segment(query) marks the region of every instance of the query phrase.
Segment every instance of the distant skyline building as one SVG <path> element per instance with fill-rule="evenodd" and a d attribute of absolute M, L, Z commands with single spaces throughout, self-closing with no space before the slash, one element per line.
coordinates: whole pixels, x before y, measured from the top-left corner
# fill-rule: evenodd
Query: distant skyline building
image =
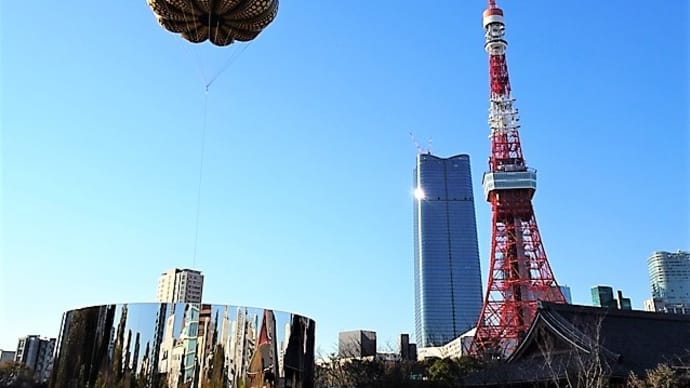
<path fill-rule="evenodd" d="M 405 333 L 399 335 L 399 352 L 401 360 L 410 360 L 417 361 L 417 348 L 415 343 L 410 343 L 409 334 Z"/>
<path fill-rule="evenodd" d="M 29 335 L 24 337 L 19 338 L 17 348 L 14 357 L 14 361 L 25 366 L 33 371 L 34 378 L 41 382 L 46 382 L 50 377 L 53 365 L 53 356 L 56 342 L 56 338 L 42 338 L 37 335 Z"/>
<path fill-rule="evenodd" d="M 567 285 L 559 285 L 559 287 L 565 299 L 568 304 L 572 304 L 572 300 L 571 291 L 570 287 Z"/>
<path fill-rule="evenodd" d="M 621 290 L 617 290 L 618 300 L 618 306 L 617 304 L 618 309 L 623 310 L 632 310 L 632 304 L 630 298 L 624 297 Z"/>
<path fill-rule="evenodd" d="M 377 352 L 377 347 L 376 332 L 364 330 L 356 330 L 352 331 L 339 332 L 338 351 L 339 357 L 346 358 L 359 358 L 371 356 L 376 356 Z"/>
<path fill-rule="evenodd" d="M 415 301 L 415 334 L 418 348 L 444 345 L 476 325 L 482 305 L 482 287 L 472 180 L 469 155 L 460 154 L 445 159 L 428 153 L 418 154 L 414 174 L 414 269 Z"/>
<path fill-rule="evenodd" d="M 690 252 L 678 250 L 677 252 L 655 251 L 648 259 L 648 268 L 652 298 L 645 301 L 645 310 L 673 313 L 679 313 L 690 314 Z"/>
<path fill-rule="evenodd" d="M 15 358 L 15 351 L 9 351 L 0 349 L 0 365 L 3 365 L 7 363 L 13 362 Z"/>
<path fill-rule="evenodd" d="M 618 289 L 617 294 L 618 298 L 614 297 L 613 287 L 608 286 L 599 285 L 591 288 L 592 304 L 597 307 L 603 307 L 624 310 L 632 310 L 632 304 L 630 298 L 624 297 L 622 291 Z"/>
<path fill-rule="evenodd" d="M 183 269 L 173 268 L 161 274 L 158 284 L 157 293 L 158 302 L 163 303 L 201 303 L 202 299 L 204 275 L 199 271 L 191 269 Z"/>
<path fill-rule="evenodd" d="M 617 302 L 614 297 L 613 288 L 609 286 L 598 285 L 591 288 L 592 304 L 597 307 L 617 307 Z"/>

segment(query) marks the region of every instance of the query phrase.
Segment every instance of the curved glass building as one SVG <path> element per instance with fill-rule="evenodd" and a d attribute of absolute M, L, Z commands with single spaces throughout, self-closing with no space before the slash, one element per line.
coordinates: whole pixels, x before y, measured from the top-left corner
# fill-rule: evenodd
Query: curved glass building
<path fill-rule="evenodd" d="M 299 315 L 262 309 L 222 305 L 187 303 L 144 303 L 140 304 L 115 304 L 89 307 L 66 312 L 63 318 L 49 387 L 229 387 L 313 387 L 315 324 L 313 320 Z"/>
<path fill-rule="evenodd" d="M 653 298 L 645 303 L 646 310 L 690 314 L 690 251 L 680 251 L 674 252 L 659 251 L 653 253 L 648 259 L 648 267 L 650 283 Z"/>
<path fill-rule="evenodd" d="M 482 305 L 482 289 L 472 182 L 469 156 L 464 154 L 443 158 L 428 153 L 418 154 L 414 177 L 414 257 L 415 297 L 415 323 L 416 339 L 418 347 L 442 346 L 476 325 Z"/>

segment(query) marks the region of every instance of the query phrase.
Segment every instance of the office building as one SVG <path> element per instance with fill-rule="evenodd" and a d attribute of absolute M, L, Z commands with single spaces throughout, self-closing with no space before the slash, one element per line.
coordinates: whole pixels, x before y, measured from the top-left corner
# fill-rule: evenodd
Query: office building
<path fill-rule="evenodd" d="M 426 153 L 418 154 L 414 174 L 414 269 L 415 301 L 415 326 L 416 342 L 419 347 L 441 346 L 476 326 L 482 305 L 482 288 L 471 172 L 469 156 L 464 154 L 443 158 Z"/>
<path fill-rule="evenodd" d="M 618 302 L 617 306 L 619 310 L 632 310 L 632 306 L 630 298 L 624 297 L 621 290 L 617 291 L 618 298 Z"/>
<path fill-rule="evenodd" d="M 49 379 L 53 364 L 53 357 L 56 340 L 55 338 L 42 338 L 37 335 L 29 335 L 25 337 L 19 338 L 17 347 L 14 358 L 14 361 L 32 370 L 36 381 L 44 382 Z"/>
<path fill-rule="evenodd" d="M 617 302 L 613 295 L 613 288 L 609 286 L 603 286 L 599 285 L 591 288 L 592 304 L 597 307 L 604 307 L 608 308 L 610 307 L 617 308 Z"/>
<path fill-rule="evenodd" d="M 346 358 L 359 358 L 371 356 L 376 356 L 377 353 L 376 332 L 372 331 L 359 330 L 339 332 L 338 353 L 339 357 Z"/>
<path fill-rule="evenodd" d="M 202 298 L 204 275 L 199 271 L 188 269 L 181 269 L 175 268 L 161 274 L 158 284 L 157 295 L 158 302 L 163 303 L 201 303 Z"/>
<path fill-rule="evenodd" d="M 600 285 L 598 286 L 592 287 L 591 292 L 592 300 L 592 304 L 597 307 L 603 307 L 613 309 L 628 310 L 632 310 L 632 306 L 630 298 L 624 297 L 622 291 L 618 290 L 617 293 L 617 300 L 614 296 L 613 288 L 609 286 L 604 286 Z"/>
<path fill-rule="evenodd" d="M 566 285 L 559 285 L 559 287 L 565 299 L 568 304 L 572 304 L 572 300 L 571 291 L 570 287 Z"/>
<path fill-rule="evenodd" d="M 400 334 L 399 339 L 399 354 L 401 360 L 410 360 L 417 361 L 417 349 L 416 344 L 410 342 L 409 338 L 409 334 Z"/>
<path fill-rule="evenodd" d="M 680 251 L 674 252 L 656 251 L 648 259 L 648 267 L 652 298 L 645 302 L 645 310 L 674 313 L 690 314 L 690 251 Z"/>

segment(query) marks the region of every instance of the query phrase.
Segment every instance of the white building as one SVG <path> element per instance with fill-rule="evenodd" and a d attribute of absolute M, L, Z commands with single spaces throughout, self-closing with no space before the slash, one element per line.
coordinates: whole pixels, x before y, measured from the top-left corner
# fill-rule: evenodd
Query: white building
<path fill-rule="evenodd" d="M 278 359 L 279 377 L 285 377 L 284 364 L 284 359 L 286 351 L 288 346 L 291 333 L 291 322 L 286 322 L 284 330 L 284 340 L 280 343 L 278 351 Z"/>
<path fill-rule="evenodd" d="M 172 366 L 172 351 L 176 341 L 174 331 L 175 314 L 174 311 L 166 318 L 165 331 L 160 346 L 158 366 L 158 373 L 168 373 Z"/>
<path fill-rule="evenodd" d="M 438 347 L 431 347 L 419 348 L 417 349 L 418 355 L 418 360 L 423 360 L 427 358 L 457 358 L 469 354 L 469 350 L 477 328 L 472 328 L 446 344 Z"/>
<path fill-rule="evenodd" d="M 19 338 L 16 352 L 15 353 L 14 361 L 23 365 L 31 369 L 34 373 L 34 377 L 39 381 L 44 382 L 48 380 L 52 371 L 54 351 L 56 342 L 56 338 L 41 338 L 37 335 L 30 335 L 25 337 Z"/>
<path fill-rule="evenodd" d="M 644 308 L 648 311 L 655 311 L 673 313 L 679 313 L 690 314 L 690 252 L 680 250 L 674 253 L 662 251 L 654 252 L 648 259 L 648 267 L 652 298 L 644 302 Z"/>
<path fill-rule="evenodd" d="M 204 276 L 200 271 L 189 269 L 182 269 L 174 268 L 161 274 L 158 284 L 157 294 L 157 298 L 160 303 L 201 303 L 202 297 Z"/>
<path fill-rule="evenodd" d="M 258 325 L 255 315 L 253 319 L 246 308 L 244 309 L 237 309 L 236 316 L 236 320 L 229 321 L 229 314 L 224 314 L 224 319 L 228 319 L 228 325 L 230 332 L 227 339 L 226 364 L 226 373 L 228 377 L 228 385 L 232 387 L 236 387 L 248 371 L 252 356 L 256 347 Z M 226 333 L 221 333 L 221 337 L 225 337 Z"/>

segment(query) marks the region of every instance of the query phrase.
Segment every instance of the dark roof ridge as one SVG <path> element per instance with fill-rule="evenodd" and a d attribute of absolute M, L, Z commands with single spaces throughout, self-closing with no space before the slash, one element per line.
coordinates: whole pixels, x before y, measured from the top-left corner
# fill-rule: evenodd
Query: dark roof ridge
<path fill-rule="evenodd" d="M 611 309 L 603 307 L 567 304 L 539 301 L 538 310 L 551 311 L 556 313 L 563 312 L 588 313 L 598 315 L 605 315 L 609 317 L 625 317 L 641 319 L 686 321 L 690 322 L 690 315 L 684 314 L 675 314 L 637 310 L 627 310 Z"/>
<path fill-rule="evenodd" d="M 525 338 L 533 338 L 533 331 L 537 330 L 539 321 L 548 326 L 563 340 L 584 351 L 589 352 L 597 345 L 596 341 L 566 318 L 559 314 L 558 310 L 539 308 L 536 316 L 528 331 L 525 335 Z M 510 362 L 528 348 L 530 344 L 526 341 L 521 341 L 513 353 L 508 357 L 507 361 Z M 600 350 L 607 356 L 612 359 L 618 359 L 621 355 L 599 344 Z M 604 310 L 602 315 L 605 315 L 608 311 Z"/>

